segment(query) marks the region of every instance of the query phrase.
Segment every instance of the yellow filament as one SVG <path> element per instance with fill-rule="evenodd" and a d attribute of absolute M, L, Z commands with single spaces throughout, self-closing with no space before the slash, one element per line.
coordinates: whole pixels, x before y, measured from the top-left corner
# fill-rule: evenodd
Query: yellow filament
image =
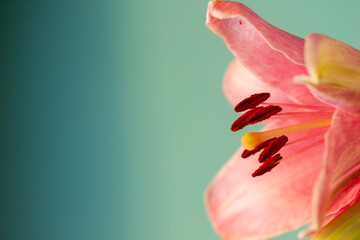
<path fill-rule="evenodd" d="M 299 124 L 281 128 L 271 130 L 262 132 L 255 132 L 247 133 L 242 136 L 241 141 L 242 145 L 248 150 L 253 150 L 256 146 L 265 141 L 278 136 L 283 135 L 290 133 L 319 128 L 329 126 L 331 125 L 331 119 L 327 119 L 329 120 L 324 120 L 306 123 Z"/>

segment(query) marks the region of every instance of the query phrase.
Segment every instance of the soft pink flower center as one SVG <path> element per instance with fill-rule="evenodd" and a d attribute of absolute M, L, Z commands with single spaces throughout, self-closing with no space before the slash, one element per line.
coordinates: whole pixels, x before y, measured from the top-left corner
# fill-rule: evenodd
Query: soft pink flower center
<path fill-rule="evenodd" d="M 262 175 L 270 171 L 281 162 L 312 148 L 324 142 L 324 135 L 331 125 L 331 117 L 334 109 L 330 107 L 279 103 L 269 103 L 265 101 L 270 97 L 269 93 L 257 93 L 243 100 L 233 108 L 237 112 L 247 111 L 233 123 L 231 127 L 231 131 L 237 131 L 248 125 L 264 121 L 270 118 L 286 121 L 290 119 L 300 119 L 301 123 L 286 126 L 261 132 L 252 132 L 244 134 L 241 139 L 242 144 L 245 148 L 242 157 L 246 158 L 260 151 L 262 151 L 258 159 L 262 164 L 252 175 L 253 177 Z M 278 152 L 283 147 L 293 144 L 300 144 L 298 143 L 307 144 L 294 153 L 284 157 Z M 291 141 L 287 141 L 289 136 L 291 136 Z M 311 120 L 305 121 L 309 118 Z"/>

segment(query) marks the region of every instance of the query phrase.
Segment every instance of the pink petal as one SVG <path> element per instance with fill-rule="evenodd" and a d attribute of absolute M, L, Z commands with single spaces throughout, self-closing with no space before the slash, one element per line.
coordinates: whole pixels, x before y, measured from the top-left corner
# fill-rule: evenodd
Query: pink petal
<path fill-rule="evenodd" d="M 353 240 L 360 239 L 360 201 L 348 208 L 339 215 L 329 223 L 318 231 L 316 233 L 311 239 L 313 240 L 336 239 L 344 239 Z"/>
<path fill-rule="evenodd" d="M 289 99 L 277 89 L 271 87 L 260 81 L 235 58 L 229 65 L 224 77 L 223 86 L 224 92 L 229 102 L 233 105 L 235 105 L 243 99 L 255 93 L 267 92 L 271 94 L 271 96 L 268 100 L 268 102 L 279 103 L 288 103 L 293 101 Z"/>
<path fill-rule="evenodd" d="M 344 43 L 324 35 L 313 33 L 306 38 L 305 51 L 305 57 L 306 65 L 309 71 L 310 77 L 305 81 L 312 90 L 313 94 L 315 95 L 324 102 L 332 105 L 340 109 L 357 113 L 360 113 L 360 51 Z"/>
<path fill-rule="evenodd" d="M 262 19 L 251 10 L 242 4 L 237 2 L 209 2 L 208 7 L 206 24 L 213 32 L 221 37 L 230 51 L 234 54 L 244 67 L 254 74 L 256 78 L 280 90 L 296 102 L 310 104 L 319 104 L 319 102 L 309 91 L 306 87 L 298 84 L 294 84 L 292 80 L 295 75 L 302 75 L 307 73 L 303 60 L 303 52 L 304 40 L 283 31 L 269 24 Z"/>
<path fill-rule="evenodd" d="M 323 162 L 323 167 L 315 188 L 314 195 L 315 228 L 318 228 L 322 222 L 326 211 L 335 213 L 351 203 L 355 198 L 359 198 L 360 185 L 360 118 L 337 110 L 334 115 L 331 128 L 326 137 L 326 145 Z"/>
<path fill-rule="evenodd" d="M 260 166 L 256 156 L 246 159 L 242 159 L 241 154 L 244 148 L 239 149 L 226 165 L 222 169 L 208 187 L 205 197 L 208 212 L 215 229 L 222 238 L 235 240 L 240 239 L 260 239 L 272 237 L 298 228 L 311 220 L 311 203 L 313 187 L 321 167 L 321 158 L 324 147 L 322 144 L 282 162 L 269 173 L 259 177 L 252 178 L 251 173 Z M 299 150 L 303 145 L 293 144 L 283 148 L 280 152 L 285 157 Z M 295 138 L 298 136 L 291 136 Z"/>

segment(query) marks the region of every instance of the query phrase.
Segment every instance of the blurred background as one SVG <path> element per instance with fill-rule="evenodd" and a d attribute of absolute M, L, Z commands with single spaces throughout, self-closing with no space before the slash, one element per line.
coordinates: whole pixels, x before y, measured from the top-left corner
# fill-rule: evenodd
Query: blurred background
<path fill-rule="evenodd" d="M 232 58 L 220 39 L 205 28 L 205 16 L 207 1 L 170 1 L 162 0 L 140 1 L 106 0 L 31 0 L 27 1 L 5 0 L 0 3 L 1 45 L 1 104 L 0 219 L 0 239 L 19 240 L 27 239 L 46 240 L 103 240 L 124 239 L 128 240 L 149 239 L 154 240 L 219 239 L 213 231 L 204 210 L 203 192 L 212 177 L 239 146 L 241 132 L 233 135 L 228 128 L 236 116 L 223 96 L 221 85 L 223 73 Z M 327 1 L 248 0 L 243 2 L 272 24 L 303 38 L 312 31 L 327 34 L 360 49 L 359 14 L 360 4 L 359 0 Z M 296 233 L 290 233 L 276 239 L 295 239 Z"/>

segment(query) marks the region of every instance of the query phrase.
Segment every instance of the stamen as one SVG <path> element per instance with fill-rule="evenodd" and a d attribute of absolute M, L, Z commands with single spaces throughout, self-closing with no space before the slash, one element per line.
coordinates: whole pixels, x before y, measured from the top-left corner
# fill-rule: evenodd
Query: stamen
<path fill-rule="evenodd" d="M 273 103 L 265 102 L 270 96 L 269 92 L 254 94 L 238 103 L 234 109 L 237 112 L 247 111 L 233 123 L 231 127 L 231 131 L 237 131 L 248 125 L 254 124 L 265 120 L 273 116 L 280 121 L 285 118 L 294 119 L 299 116 L 303 122 L 307 119 L 325 119 L 288 126 L 261 132 L 253 132 L 244 134 L 241 139 L 242 144 L 245 148 L 241 156 L 243 159 L 262 151 L 257 160 L 262 164 L 252 175 L 253 177 L 260 176 L 270 171 L 281 162 L 325 142 L 323 136 L 331 125 L 331 119 L 334 111 L 334 107 L 305 105 L 282 103 Z M 311 144 L 306 146 L 284 158 L 278 152 L 285 146 L 303 141 L 312 138 L 321 139 Z M 305 131 L 300 138 L 294 139 L 289 143 L 286 135 L 302 131 Z M 281 113 L 283 107 L 292 110 Z M 311 132 L 307 130 L 313 130 Z"/>
<path fill-rule="evenodd" d="M 322 144 L 325 140 L 323 139 L 321 139 L 317 141 L 304 147 L 297 151 L 287 156 L 282 159 L 278 162 L 281 162 L 297 155 L 305 151 L 317 146 L 318 145 Z"/>
<path fill-rule="evenodd" d="M 245 113 L 240 117 L 232 124 L 231 129 L 233 131 L 237 131 L 245 127 L 245 126 L 254 124 L 265 120 L 276 114 L 282 110 L 282 108 L 278 106 L 274 106 L 270 105 L 271 106 L 263 107 L 256 107 L 250 110 Z"/>
<path fill-rule="evenodd" d="M 243 158 L 247 158 L 252 155 L 260 151 L 267 146 L 268 146 L 269 143 L 275 139 L 276 138 L 271 138 L 273 139 L 270 139 L 266 141 L 259 144 L 255 149 L 250 151 L 246 149 L 243 152 L 241 156 Z"/>
<path fill-rule="evenodd" d="M 276 114 L 280 112 L 282 109 L 281 107 L 277 106 L 276 106 L 271 105 L 264 108 L 260 111 L 257 111 L 252 114 L 249 118 L 249 124 L 254 124 L 262 121 L 267 119 Z"/>
<path fill-rule="evenodd" d="M 246 112 L 236 120 L 233 123 L 231 127 L 231 130 L 235 132 L 236 131 L 240 130 L 246 126 L 248 125 L 248 120 L 249 118 L 253 113 L 258 111 L 264 108 L 265 107 L 256 107 Z"/>
<path fill-rule="evenodd" d="M 296 143 L 300 142 L 304 140 L 305 140 L 318 136 L 325 134 L 328 130 L 327 126 L 326 129 L 324 129 L 318 132 L 316 132 L 313 134 L 307 135 L 303 137 L 297 139 L 287 143 L 286 146 Z"/>
<path fill-rule="evenodd" d="M 282 158 L 280 154 L 277 154 L 272 157 L 268 159 L 253 173 L 252 172 L 252 177 L 255 177 L 260 176 L 268 172 L 269 172 L 275 167 L 279 164 Z"/>
<path fill-rule="evenodd" d="M 241 112 L 246 110 L 251 109 L 266 101 L 270 96 L 270 94 L 268 93 L 257 93 L 259 94 L 254 94 L 247 98 L 243 100 L 235 106 L 234 110 L 237 112 Z"/>
<path fill-rule="evenodd" d="M 258 160 L 261 164 L 262 163 L 267 159 L 270 158 L 275 154 L 288 142 L 288 138 L 284 135 L 281 136 L 276 138 L 275 138 L 263 151 L 260 155 Z"/>
<path fill-rule="evenodd" d="M 317 121 L 305 123 L 290 126 L 271 130 L 263 132 L 253 132 L 244 134 L 241 139 L 242 144 L 246 149 L 250 150 L 254 150 L 260 143 L 272 138 L 282 135 L 287 135 L 285 134 L 296 132 L 313 129 L 330 126 L 331 124 L 331 119 Z"/>
<path fill-rule="evenodd" d="M 328 111 L 333 112 L 335 108 L 327 106 L 322 106 L 304 105 L 295 104 L 279 103 L 270 103 L 266 102 L 268 103 L 260 103 L 263 105 L 278 105 L 283 107 L 287 107 L 296 108 L 312 110 L 317 109 L 323 111 Z"/>
<path fill-rule="evenodd" d="M 253 177 L 260 176 L 268 172 L 269 172 L 281 162 L 297 155 L 303 152 L 319 145 L 323 143 L 324 141 L 324 139 L 320 139 L 322 140 L 319 140 L 302 148 L 296 152 L 293 153 L 283 158 L 280 154 L 277 154 L 270 158 L 266 159 L 262 165 L 252 174 Z"/>
<path fill-rule="evenodd" d="M 325 115 L 326 116 L 331 115 L 334 113 L 332 112 L 288 112 L 284 113 L 280 113 L 276 115 L 279 116 L 308 116 L 321 115 L 321 116 Z"/>

